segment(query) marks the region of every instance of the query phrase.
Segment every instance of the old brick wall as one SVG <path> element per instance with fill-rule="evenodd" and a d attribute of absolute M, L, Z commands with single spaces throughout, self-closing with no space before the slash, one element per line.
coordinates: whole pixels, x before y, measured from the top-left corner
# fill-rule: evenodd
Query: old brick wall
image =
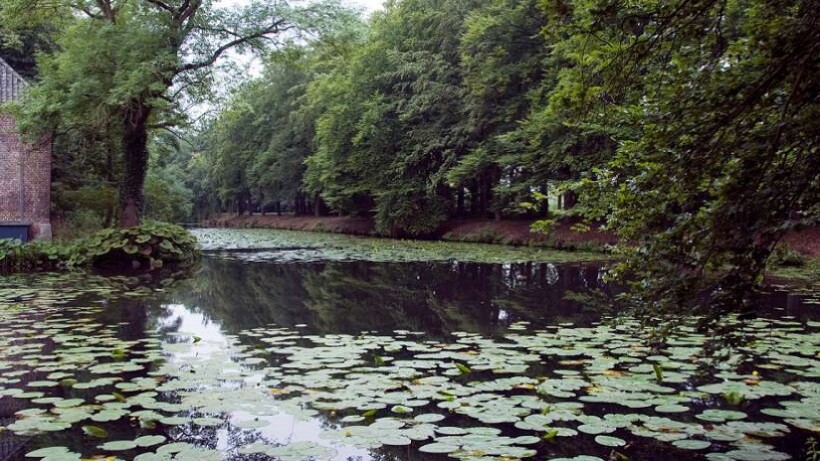
<path fill-rule="evenodd" d="M 51 149 L 51 139 L 45 138 L 35 143 L 24 142 L 16 132 L 14 119 L 7 115 L 0 114 L 0 221 L 24 221 L 32 224 L 31 231 L 33 238 L 51 238 L 50 215 Z"/>

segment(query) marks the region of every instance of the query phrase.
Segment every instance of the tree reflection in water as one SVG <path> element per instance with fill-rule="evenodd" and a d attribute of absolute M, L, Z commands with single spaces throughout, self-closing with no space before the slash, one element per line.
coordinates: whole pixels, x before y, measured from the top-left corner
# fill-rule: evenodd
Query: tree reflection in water
<path fill-rule="evenodd" d="M 208 258 L 195 278 L 175 290 L 174 300 L 219 320 L 225 330 L 233 332 L 273 323 L 284 326 L 307 324 L 311 332 L 320 333 L 357 333 L 363 331 L 389 331 L 397 329 L 425 332 L 434 336 L 456 331 L 492 333 L 514 321 L 525 320 L 539 324 L 569 322 L 585 324 L 597 319 L 598 315 L 574 301 L 564 299 L 568 293 L 602 287 L 600 266 L 593 264 L 554 265 L 541 263 L 505 264 L 447 263 L 377 263 L 371 262 L 251 263 Z"/>

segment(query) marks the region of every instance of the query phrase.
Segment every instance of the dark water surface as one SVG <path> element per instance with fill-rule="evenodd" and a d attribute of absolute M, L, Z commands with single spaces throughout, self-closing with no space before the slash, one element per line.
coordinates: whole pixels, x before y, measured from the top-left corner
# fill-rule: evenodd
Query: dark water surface
<path fill-rule="evenodd" d="M 71 276 L 29 276 L 0 279 L 0 427 L 0 460 L 21 460 L 37 448 L 56 447 L 27 458 L 63 461 L 97 456 L 141 460 L 274 459 L 443 460 L 578 459 L 690 459 L 737 460 L 805 459 L 818 427 L 819 382 L 817 292 L 775 288 L 764 300 L 771 308 L 767 318 L 737 323 L 736 330 L 748 336 L 736 349 L 722 348 L 723 359 L 715 363 L 702 352 L 714 339 L 683 326 L 666 345 L 652 345 L 635 321 L 602 322 L 601 313 L 567 298 L 569 293 L 604 287 L 600 265 L 592 263 L 536 263 L 508 264 L 339 261 L 273 262 L 208 256 L 194 277 L 157 291 L 127 289 L 110 280 Z"/>

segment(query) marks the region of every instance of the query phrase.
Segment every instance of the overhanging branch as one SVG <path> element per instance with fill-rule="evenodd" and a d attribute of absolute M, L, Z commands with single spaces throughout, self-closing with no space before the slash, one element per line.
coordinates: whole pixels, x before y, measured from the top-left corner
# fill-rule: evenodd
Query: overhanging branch
<path fill-rule="evenodd" d="M 148 3 L 156 6 L 166 11 L 173 13 L 175 11 L 174 10 L 171 6 L 160 0 L 144 0 Z"/>
<path fill-rule="evenodd" d="M 214 64 L 219 58 L 223 54 L 230 49 L 235 47 L 266 36 L 279 33 L 290 28 L 290 26 L 285 26 L 287 20 L 281 19 L 276 21 L 267 27 L 249 35 L 241 36 L 222 45 L 214 51 L 211 56 L 203 60 L 186 64 L 177 68 L 175 74 L 178 74 L 208 67 Z"/>

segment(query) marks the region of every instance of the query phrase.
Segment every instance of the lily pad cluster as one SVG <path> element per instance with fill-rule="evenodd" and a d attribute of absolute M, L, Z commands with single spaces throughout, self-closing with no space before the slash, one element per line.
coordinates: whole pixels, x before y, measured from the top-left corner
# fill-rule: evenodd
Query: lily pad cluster
<path fill-rule="evenodd" d="M 249 261 L 298 262 L 321 261 L 366 261 L 399 262 L 418 261 L 422 262 L 441 261 L 462 261 L 492 263 L 531 262 L 546 262 L 599 261 L 607 257 L 600 253 L 558 251 L 533 247 L 519 247 L 484 244 L 453 242 L 383 239 L 324 233 L 270 229 L 195 229 L 191 231 L 206 252 L 220 252 L 224 257 Z"/>

